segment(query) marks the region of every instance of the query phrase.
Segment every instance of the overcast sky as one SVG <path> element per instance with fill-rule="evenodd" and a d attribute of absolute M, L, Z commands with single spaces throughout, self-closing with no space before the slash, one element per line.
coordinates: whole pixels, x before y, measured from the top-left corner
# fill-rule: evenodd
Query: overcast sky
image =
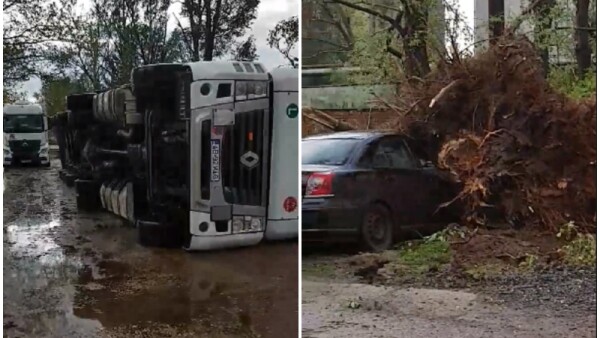
<path fill-rule="evenodd" d="M 294 15 L 298 15 L 298 7 L 300 0 L 261 0 L 257 13 L 257 17 L 247 35 L 254 35 L 256 39 L 257 51 L 260 61 L 269 69 L 281 66 L 288 63 L 279 52 L 269 47 L 266 42 L 268 31 L 274 27 L 278 21 L 282 20 Z M 474 0 L 459 0 L 460 11 L 464 14 L 468 23 L 473 27 L 474 7 Z M 39 79 L 34 78 L 24 83 L 23 88 L 28 92 L 30 97 L 41 88 L 41 83 Z M 180 4 L 175 4 L 170 9 L 172 17 L 169 23 L 170 29 L 176 26 L 174 16 L 180 9 Z M 87 0 L 80 0 L 84 7 Z M 296 50 L 294 55 L 299 55 Z"/>
<path fill-rule="evenodd" d="M 298 14 L 299 4 L 300 0 L 261 0 L 257 12 L 257 17 L 248 31 L 247 35 L 253 35 L 256 39 L 257 53 L 259 57 L 258 61 L 262 63 L 269 69 L 290 63 L 276 50 L 269 47 L 266 41 L 269 32 L 279 21 Z M 28 92 L 30 99 L 32 99 L 34 93 L 39 91 L 41 87 L 41 81 L 37 78 L 33 78 L 23 84 L 22 88 Z M 168 26 L 171 30 L 176 27 L 176 21 L 173 15 L 180 13 L 180 4 L 178 3 L 171 6 L 169 10 L 171 13 L 171 17 Z M 90 2 L 86 0 L 80 0 L 80 5 L 86 8 Z M 293 55 L 298 55 L 295 50 Z"/>

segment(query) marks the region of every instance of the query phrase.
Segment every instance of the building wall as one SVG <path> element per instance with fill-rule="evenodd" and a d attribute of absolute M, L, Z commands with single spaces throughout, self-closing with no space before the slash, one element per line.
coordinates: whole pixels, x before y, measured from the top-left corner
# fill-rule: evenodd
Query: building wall
<path fill-rule="evenodd" d="M 490 23 L 489 16 L 490 2 L 495 1 L 503 1 L 504 5 L 504 21 L 507 26 L 511 24 L 515 18 L 519 16 L 530 6 L 531 0 L 475 0 L 474 13 L 474 26 L 475 50 L 479 51 L 487 48 L 490 35 L 490 31 L 489 27 Z M 550 63 L 555 64 L 566 64 L 575 62 L 573 50 L 569 45 L 568 42 L 560 45 L 549 45 L 549 53 Z M 568 40 L 572 31 L 561 29 L 563 27 L 572 27 L 574 18 L 575 10 L 573 1 L 567 0 L 557 0 L 557 5 L 573 14 L 567 15 L 562 20 L 554 21 L 552 25 L 568 37 L 563 40 Z M 531 20 L 527 20 L 521 23 L 518 32 L 526 35 L 533 41 L 535 41 L 535 25 Z"/>

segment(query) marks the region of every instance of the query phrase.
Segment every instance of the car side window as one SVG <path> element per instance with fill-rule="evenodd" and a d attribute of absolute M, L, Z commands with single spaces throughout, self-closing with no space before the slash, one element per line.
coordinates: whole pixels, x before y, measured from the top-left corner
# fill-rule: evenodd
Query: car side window
<path fill-rule="evenodd" d="M 378 144 L 373 155 L 373 167 L 379 168 L 400 169 L 414 169 L 415 165 L 412 160 L 412 158 L 404 142 L 401 138 L 393 137 L 389 137 L 381 140 Z"/>
<path fill-rule="evenodd" d="M 375 142 L 368 144 L 365 148 L 358 162 L 357 163 L 359 167 L 364 168 L 373 168 L 374 166 L 373 159 L 374 161 L 374 154 L 377 148 L 377 144 L 378 143 Z"/>

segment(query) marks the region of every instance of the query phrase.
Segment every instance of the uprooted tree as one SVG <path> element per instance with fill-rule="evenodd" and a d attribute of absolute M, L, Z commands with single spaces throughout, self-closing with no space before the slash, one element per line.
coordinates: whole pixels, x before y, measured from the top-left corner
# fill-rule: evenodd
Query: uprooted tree
<path fill-rule="evenodd" d="M 400 95 L 404 104 L 413 107 L 411 111 L 404 111 L 398 125 L 401 131 L 420 141 L 424 156 L 436 161 L 441 168 L 448 170 L 464 185 L 455 202 L 464 204 L 466 220 L 478 223 L 485 222 L 488 215 L 487 209 L 492 206 L 513 223 L 532 222 L 551 228 L 573 221 L 595 229 L 596 195 L 596 99 L 573 100 L 553 89 L 544 78 L 543 67 L 535 46 L 525 38 L 506 35 L 487 51 L 471 58 L 453 59 L 440 64 L 436 70 L 420 81 L 403 87 Z"/>
<path fill-rule="evenodd" d="M 431 160 L 462 184 L 462 191 L 445 205 L 461 205 L 465 222 L 482 225 L 499 218 L 517 226 L 538 226 L 553 230 L 571 221 L 590 231 L 595 231 L 596 211 L 596 102 L 594 98 L 574 99 L 596 91 L 585 83 L 586 90 L 563 90 L 570 93 L 577 92 L 585 94 L 567 96 L 558 88 L 555 74 L 573 68 L 552 66 L 547 78 L 548 58 L 544 53 L 558 40 L 543 29 L 555 29 L 550 25 L 537 27 L 535 44 L 516 32 L 524 17 L 504 24 L 487 49 L 474 55 L 460 51 L 451 34 L 447 54 L 437 53 L 438 59 L 432 58 L 435 48 L 403 40 L 407 32 L 398 31 L 396 43 L 402 53 L 397 55 L 386 49 L 386 53 L 401 60 L 401 69 L 396 75 L 399 85 L 397 99 L 381 101 L 393 114 L 389 114 L 396 123 L 398 131 L 407 135 L 423 158 Z M 401 28 L 391 14 L 400 15 L 400 22 L 412 13 L 409 6 L 389 8 L 382 2 L 363 3 L 346 0 L 331 0 L 382 20 L 391 29 Z M 550 1 L 536 1 L 525 12 L 528 18 L 557 10 Z M 344 125 L 309 111 L 313 121 L 327 128 Z M 576 65 L 581 65 L 575 57 L 576 49 L 572 39 L 565 49 L 570 50 Z M 571 32 L 596 31 L 588 27 L 567 27 Z M 428 55 L 419 51 L 427 47 Z M 546 7 L 535 7 L 544 2 Z"/>

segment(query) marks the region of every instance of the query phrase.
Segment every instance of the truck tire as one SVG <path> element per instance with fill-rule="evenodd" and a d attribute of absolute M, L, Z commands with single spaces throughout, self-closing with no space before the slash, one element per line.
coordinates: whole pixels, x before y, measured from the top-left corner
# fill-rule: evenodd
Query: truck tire
<path fill-rule="evenodd" d="M 99 186 L 96 182 L 89 180 L 84 180 L 78 179 L 74 181 L 76 194 L 76 205 L 79 210 L 88 211 L 95 211 L 100 209 L 99 190 Z"/>
<path fill-rule="evenodd" d="M 74 186 L 76 178 L 75 176 L 69 173 L 65 173 L 64 180 L 64 181 L 69 188 L 71 188 Z"/>
<path fill-rule="evenodd" d="M 138 232 L 138 238 L 140 245 L 148 247 L 161 247 L 172 248 L 181 246 L 182 242 L 178 231 L 174 226 L 166 225 L 157 222 L 137 220 L 136 225 Z"/>

